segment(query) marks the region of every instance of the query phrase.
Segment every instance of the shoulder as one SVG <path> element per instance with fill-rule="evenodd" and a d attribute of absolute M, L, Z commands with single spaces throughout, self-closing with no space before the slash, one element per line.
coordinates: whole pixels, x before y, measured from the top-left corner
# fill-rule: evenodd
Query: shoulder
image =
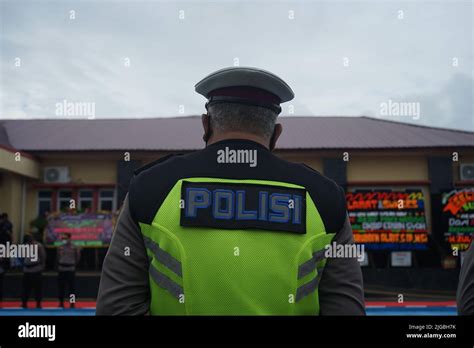
<path fill-rule="evenodd" d="M 325 176 L 316 170 L 304 164 L 301 163 L 297 164 L 292 164 L 293 166 L 292 170 L 305 187 L 315 204 L 325 225 L 327 233 L 336 233 L 343 228 L 346 218 L 347 213 L 345 195 L 344 189 L 333 180 Z"/>
<path fill-rule="evenodd" d="M 184 155 L 178 154 L 165 156 L 136 170 L 129 186 L 128 202 L 130 214 L 135 222 L 151 222 L 159 203 L 165 199 L 169 191 L 182 176 L 187 174 L 192 165 L 188 159 L 193 158 L 194 153 Z"/>
<path fill-rule="evenodd" d="M 189 167 L 189 159 L 194 153 L 189 154 L 173 154 L 165 156 L 135 170 L 130 185 L 131 195 L 139 189 L 147 190 L 162 186 L 167 181 L 171 182 Z"/>
<path fill-rule="evenodd" d="M 158 166 L 161 164 L 168 162 L 169 165 L 170 160 L 172 160 L 179 156 L 182 156 L 182 154 L 169 154 L 147 164 L 139 168 L 134 171 L 134 175 L 139 175 L 144 172 L 148 170 Z"/>

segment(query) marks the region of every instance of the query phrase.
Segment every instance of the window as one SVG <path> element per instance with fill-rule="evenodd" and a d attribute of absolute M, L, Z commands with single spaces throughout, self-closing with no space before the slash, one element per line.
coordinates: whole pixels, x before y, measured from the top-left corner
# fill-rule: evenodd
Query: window
<path fill-rule="evenodd" d="M 99 200 L 99 210 L 104 211 L 114 211 L 115 209 L 115 190 L 113 189 L 102 189 L 101 191 L 100 189 Z"/>
<path fill-rule="evenodd" d="M 59 190 L 58 195 L 58 210 L 61 211 L 68 210 L 70 207 L 70 201 L 72 198 L 72 191 L 70 190 Z"/>
<path fill-rule="evenodd" d="M 43 216 L 46 212 L 51 212 L 52 210 L 52 191 L 50 190 L 42 190 L 38 191 L 38 214 L 39 216 Z"/>
<path fill-rule="evenodd" d="M 88 209 L 92 209 L 93 205 L 93 190 L 89 189 L 81 189 L 79 192 L 79 197 L 78 208 L 82 210 Z"/>

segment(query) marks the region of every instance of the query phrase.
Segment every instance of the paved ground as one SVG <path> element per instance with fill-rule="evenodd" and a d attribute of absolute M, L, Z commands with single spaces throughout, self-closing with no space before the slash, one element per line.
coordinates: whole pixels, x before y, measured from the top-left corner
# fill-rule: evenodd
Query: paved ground
<path fill-rule="evenodd" d="M 367 315 L 398 316 L 427 315 L 432 316 L 448 315 L 450 316 L 457 315 L 455 301 L 407 301 L 403 303 L 399 303 L 395 301 L 366 301 Z M 3 303 L 3 308 L 0 309 L 0 316 L 91 316 L 95 315 L 95 301 L 79 301 L 76 305 L 76 309 L 65 308 L 67 309 L 59 308 L 57 302 L 48 301 L 43 302 L 43 309 L 38 309 L 34 308 L 34 302 L 30 302 L 27 309 L 22 309 L 19 301 L 8 301 Z"/>

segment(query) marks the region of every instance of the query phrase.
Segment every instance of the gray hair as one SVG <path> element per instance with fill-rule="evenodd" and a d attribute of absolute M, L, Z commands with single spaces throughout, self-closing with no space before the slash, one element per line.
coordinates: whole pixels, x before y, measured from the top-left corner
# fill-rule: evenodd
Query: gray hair
<path fill-rule="evenodd" d="M 278 115 L 276 112 L 264 107 L 245 104 L 229 103 L 223 102 L 209 105 L 208 110 L 210 117 L 211 128 L 219 132 L 225 132 L 238 131 L 255 134 L 255 135 L 262 136 L 266 139 L 270 139 L 273 133 Z"/>

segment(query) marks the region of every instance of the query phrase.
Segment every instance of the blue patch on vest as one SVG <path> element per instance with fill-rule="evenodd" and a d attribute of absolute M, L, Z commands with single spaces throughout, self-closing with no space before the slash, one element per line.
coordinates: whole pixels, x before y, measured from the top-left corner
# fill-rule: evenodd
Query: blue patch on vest
<path fill-rule="evenodd" d="M 306 234 L 306 190 L 268 185 L 241 184 L 202 183 L 188 182 L 184 181 L 181 190 L 181 195 L 184 205 L 181 210 L 180 226 L 203 227 L 222 229 L 260 229 L 274 231 L 283 231 L 301 234 Z"/>

